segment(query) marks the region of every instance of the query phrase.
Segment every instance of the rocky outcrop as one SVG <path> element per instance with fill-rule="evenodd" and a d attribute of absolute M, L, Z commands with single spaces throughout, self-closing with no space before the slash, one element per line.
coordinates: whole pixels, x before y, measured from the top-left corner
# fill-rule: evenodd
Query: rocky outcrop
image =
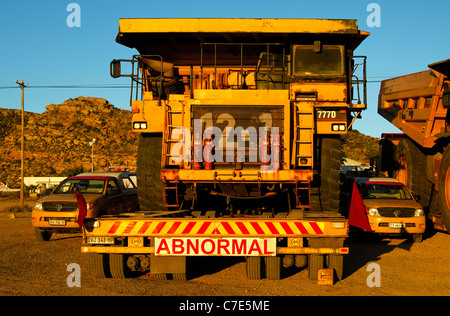
<path fill-rule="evenodd" d="M 131 132 L 131 111 L 122 110 L 115 107 L 103 98 L 81 97 L 67 100 L 60 104 L 51 104 L 46 107 L 46 111 L 41 114 L 26 112 L 24 133 L 25 143 L 25 164 L 24 173 L 26 177 L 33 176 L 67 176 L 74 170 L 91 171 L 91 147 L 89 143 L 92 139 L 96 139 L 94 146 L 94 171 L 105 171 L 110 166 L 136 166 L 137 150 L 137 136 Z M 0 109 L 0 145 L 2 149 L 0 164 L 0 181 L 5 182 L 9 177 L 9 186 L 13 187 L 18 185 L 20 174 L 20 160 L 21 110 Z"/>

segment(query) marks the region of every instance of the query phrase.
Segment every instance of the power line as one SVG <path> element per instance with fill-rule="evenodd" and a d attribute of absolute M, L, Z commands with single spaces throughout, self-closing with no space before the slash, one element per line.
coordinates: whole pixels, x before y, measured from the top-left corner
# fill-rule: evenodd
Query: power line
<path fill-rule="evenodd" d="M 119 85 L 33 85 L 29 85 L 28 88 L 41 89 L 74 89 L 72 88 L 81 89 L 107 89 L 126 88 L 130 88 L 130 85 L 123 85 L 117 84 Z M 0 89 L 16 89 L 19 87 L 15 86 L 0 86 Z"/>
<path fill-rule="evenodd" d="M 130 89 L 130 85 L 123 85 L 117 84 L 119 85 L 38 85 L 32 86 L 34 85 L 29 85 L 28 88 L 35 89 L 121 89 L 125 88 Z M 15 86 L 0 86 L 0 89 L 4 90 L 9 89 L 16 89 L 19 87 Z M 378 83 L 382 82 L 382 80 L 368 80 L 367 83 Z"/>

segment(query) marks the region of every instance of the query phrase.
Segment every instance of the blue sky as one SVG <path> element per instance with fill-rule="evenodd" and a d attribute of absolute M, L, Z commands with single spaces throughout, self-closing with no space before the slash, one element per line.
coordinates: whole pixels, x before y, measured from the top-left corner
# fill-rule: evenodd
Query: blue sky
<path fill-rule="evenodd" d="M 368 56 L 368 80 L 375 81 L 425 70 L 428 64 L 450 58 L 449 24 L 450 1 L 446 0 L 401 0 L 368 1 L 364 0 L 276 0 L 239 0 L 216 1 L 184 0 L 149 1 L 137 0 L 122 1 L 114 0 L 24 0 L 18 1 L 2 0 L 0 4 L 0 107 L 20 109 L 20 88 L 13 82 L 17 79 L 30 83 L 25 92 L 25 110 L 40 113 L 44 112 L 46 105 L 81 96 L 103 97 L 119 108 L 129 109 L 129 88 L 119 88 L 130 84 L 126 78 L 112 79 L 109 75 L 109 64 L 112 59 L 129 58 L 137 52 L 114 42 L 120 18 L 304 18 L 357 19 L 359 28 L 372 34 L 354 53 Z M 380 82 L 370 82 L 368 86 L 368 110 L 364 111 L 362 119 L 356 121 L 354 127 L 367 135 L 378 137 L 384 132 L 398 132 L 396 128 L 376 113 Z M 66 20 L 71 13 L 66 10 L 69 3 L 77 3 L 81 9 L 81 27 L 68 27 Z M 370 3 L 377 3 L 381 10 L 381 27 L 370 27 L 367 23 L 367 18 L 371 13 L 366 10 Z"/>

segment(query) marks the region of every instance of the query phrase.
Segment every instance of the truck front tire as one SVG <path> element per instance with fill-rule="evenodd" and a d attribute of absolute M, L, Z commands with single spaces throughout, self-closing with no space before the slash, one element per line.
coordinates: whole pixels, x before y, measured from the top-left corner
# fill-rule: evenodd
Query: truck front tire
<path fill-rule="evenodd" d="M 139 207 L 140 211 L 167 211 L 167 208 L 164 207 L 162 182 L 160 178 L 161 164 L 162 140 L 162 134 L 139 134 L 139 142 L 137 162 L 138 197 L 139 201 Z"/>

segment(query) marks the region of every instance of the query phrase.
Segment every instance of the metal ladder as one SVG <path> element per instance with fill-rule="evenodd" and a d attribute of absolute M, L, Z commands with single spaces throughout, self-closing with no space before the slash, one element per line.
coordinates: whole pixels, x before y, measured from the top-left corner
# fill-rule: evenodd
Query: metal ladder
<path fill-rule="evenodd" d="M 301 103 L 294 103 L 295 109 L 295 158 L 294 163 L 295 167 L 301 167 L 312 166 L 313 153 L 314 123 L 313 106 L 308 104 L 308 106 L 301 106 L 300 108 Z M 306 159 L 307 163 L 301 163 L 301 159 Z"/>
<path fill-rule="evenodd" d="M 173 129 L 180 126 L 174 125 L 173 115 L 181 115 L 181 122 L 184 122 L 184 114 L 185 116 L 184 106 L 182 106 L 181 110 L 172 110 L 171 106 L 167 103 L 165 103 L 165 113 L 163 143 L 163 152 L 164 166 L 169 165 L 169 159 L 172 157 L 181 157 L 181 155 L 172 155 L 171 153 L 172 143 L 178 142 L 178 140 L 171 139 Z M 163 180 L 163 199 L 165 207 L 179 207 L 178 188 L 178 183 L 169 183 Z M 175 191 L 175 201 L 170 201 L 173 203 L 168 202 L 169 191 Z"/>

